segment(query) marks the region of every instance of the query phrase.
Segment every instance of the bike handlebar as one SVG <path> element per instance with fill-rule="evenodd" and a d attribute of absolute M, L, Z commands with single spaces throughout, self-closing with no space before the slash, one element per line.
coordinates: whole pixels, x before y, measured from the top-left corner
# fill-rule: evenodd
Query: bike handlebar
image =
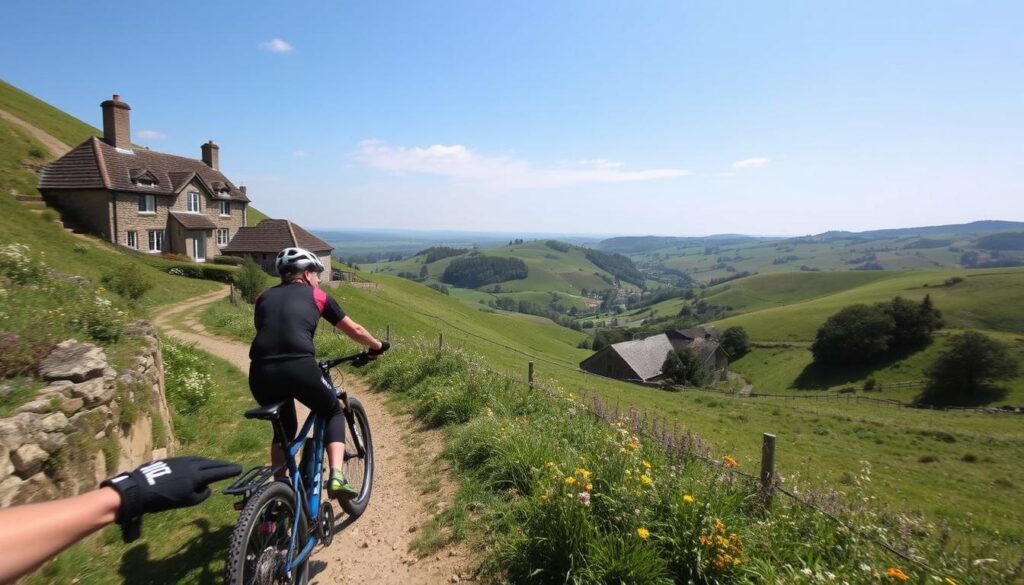
<path fill-rule="evenodd" d="M 355 367 L 362 367 L 383 353 L 390 349 L 390 343 L 385 341 L 381 350 L 375 352 L 369 349 L 363 350 L 357 353 L 342 357 L 320 362 L 321 366 L 325 368 L 333 368 L 344 363 L 350 363 Z"/>

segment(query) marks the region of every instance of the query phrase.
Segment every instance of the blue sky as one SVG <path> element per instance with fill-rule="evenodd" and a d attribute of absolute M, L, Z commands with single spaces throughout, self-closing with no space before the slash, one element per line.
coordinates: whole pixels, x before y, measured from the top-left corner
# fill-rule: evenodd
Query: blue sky
<path fill-rule="evenodd" d="M 163 2 L 23 2 L 4 8 L 5 19 L 25 25 L 5 29 L 0 77 L 99 127 L 99 102 L 116 92 L 131 105 L 134 140 L 153 149 L 198 157 L 200 143 L 213 138 L 221 147 L 221 167 L 237 183 L 246 184 L 256 207 L 313 227 L 437 229 L 691 235 L 718 233 L 798 234 L 996 219 L 1024 220 L 1024 3 L 1014 2 L 713 2 Z"/>

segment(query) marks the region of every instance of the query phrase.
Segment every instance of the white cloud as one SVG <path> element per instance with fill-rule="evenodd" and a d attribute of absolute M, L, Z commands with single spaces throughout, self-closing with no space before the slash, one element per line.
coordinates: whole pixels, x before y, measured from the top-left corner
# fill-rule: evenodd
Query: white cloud
<path fill-rule="evenodd" d="M 287 53 L 293 51 L 294 46 L 280 38 L 274 38 L 269 41 L 259 44 L 260 48 L 275 53 Z"/>
<path fill-rule="evenodd" d="M 301 149 L 298 149 L 293 152 L 293 157 L 296 158 L 303 158 L 307 156 L 307 152 Z"/>
<path fill-rule="evenodd" d="M 377 140 L 365 140 L 359 143 L 357 151 L 351 155 L 353 159 L 371 168 L 390 172 L 395 175 L 424 174 L 489 183 L 496 187 L 517 188 L 536 188 L 588 183 L 610 183 L 644 181 L 679 177 L 691 175 L 690 171 L 672 168 L 637 170 L 624 170 L 621 164 L 603 159 L 580 160 L 574 165 L 564 165 L 548 168 L 537 168 L 527 161 L 506 156 L 481 154 L 462 145 L 447 145 L 437 144 L 426 147 L 393 147 Z"/>
<path fill-rule="evenodd" d="M 137 132 L 137 138 L 143 140 L 161 140 L 167 138 L 166 134 L 155 130 L 144 129 Z"/>
<path fill-rule="evenodd" d="M 761 168 L 766 167 L 769 163 L 771 159 L 764 157 L 754 157 L 750 158 L 734 161 L 731 166 L 734 169 L 738 169 Z"/>

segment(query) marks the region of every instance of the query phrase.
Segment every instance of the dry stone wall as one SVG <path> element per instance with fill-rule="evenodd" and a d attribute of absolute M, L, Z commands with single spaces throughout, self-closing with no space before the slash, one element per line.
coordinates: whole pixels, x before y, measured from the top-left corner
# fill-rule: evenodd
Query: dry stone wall
<path fill-rule="evenodd" d="M 95 345 L 69 340 L 61 343 L 39 364 L 39 377 L 47 383 L 30 401 L 17 408 L 10 416 L 0 419 L 0 506 L 40 501 L 76 494 L 93 488 L 103 479 L 117 472 L 131 469 L 148 460 L 167 456 L 175 451 L 171 415 L 166 401 L 161 348 L 154 329 L 148 322 L 138 321 L 126 330 L 126 339 L 136 347 L 131 363 L 116 371 L 110 364 L 103 350 Z"/>

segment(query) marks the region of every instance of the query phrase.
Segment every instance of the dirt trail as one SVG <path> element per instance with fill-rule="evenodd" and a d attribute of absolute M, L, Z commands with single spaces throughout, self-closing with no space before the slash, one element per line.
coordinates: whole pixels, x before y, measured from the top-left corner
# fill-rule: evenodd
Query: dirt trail
<path fill-rule="evenodd" d="M 329 548 L 321 548 L 314 553 L 310 582 L 324 584 L 436 584 L 467 580 L 475 563 L 460 549 L 441 550 L 419 560 L 410 550 L 410 544 L 421 528 L 431 517 L 428 499 L 420 494 L 413 477 L 416 462 L 435 456 L 442 437 L 435 431 L 426 431 L 429 435 L 410 442 L 411 435 L 420 433 L 418 424 L 406 415 L 396 416 L 385 407 L 384 395 L 371 390 L 364 380 L 352 374 L 346 374 L 343 379 L 347 387 L 364 405 L 371 421 L 377 466 L 370 505 L 364 515 L 339 533 Z M 210 334 L 198 323 L 197 316 L 205 306 L 225 297 L 226 288 L 164 309 L 153 320 L 166 335 L 191 343 L 232 363 L 244 372 L 248 372 L 248 346 L 233 340 Z M 340 509 L 335 504 L 335 512 L 340 521 L 346 520 Z M 308 411 L 299 404 L 301 418 Z M 423 444 L 418 449 L 410 444 Z"/>
<path fill-rule="evenodd" d="M 28 132 L 49 151 L 53 159 L 58 158 L 71 150 L 71 147 L 54 137 L 31 124 L 12 114 L 4 110 L 0 109 L 0 118 L 12 123 L 20 127 Z"/>

